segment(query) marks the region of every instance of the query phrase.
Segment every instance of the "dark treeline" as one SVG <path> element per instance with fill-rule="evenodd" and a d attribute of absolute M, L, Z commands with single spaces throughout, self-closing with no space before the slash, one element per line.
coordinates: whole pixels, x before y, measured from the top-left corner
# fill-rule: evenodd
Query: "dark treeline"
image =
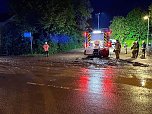
<path fill-rule="evenodd" d="M 82 35 L 82 31 L 86 29 L 85 28 L 89 26 L 88 21 L 91 17 L 92 9 L 89 0 L 10 0 L 10 4 L 13 14 L 12 18 L 10 20 L 2 29 L 2 40 L 1 38 L 2 46 L 2 52 L 11 55 L 29 54 L 30 52 L 30 39 L 23 36 L 24 32 L 31 32 L 33 37 L 33 49 L 34 53 L 40 54 L 44 51 L 42 51 L 42 46 L 46 40 L 51 46 L 50 52 L 51 54 L 55 53 L 72 49 L 77 48 L 82 46 L 83 40 Z"/>

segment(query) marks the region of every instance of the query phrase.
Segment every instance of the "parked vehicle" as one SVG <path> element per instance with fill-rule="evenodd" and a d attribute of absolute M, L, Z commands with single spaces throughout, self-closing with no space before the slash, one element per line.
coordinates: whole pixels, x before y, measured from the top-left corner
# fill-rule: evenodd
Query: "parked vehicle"
<path fill-rule="evenodd" d="M 107 37 L 106 36 L 105 32 L 97 30 L 94 30 L 94 31 L 86 33 L 85 38 L 84 54 L 86 55 L 100 57 L 108 57 L 109 55 L 109 47 L 111 46 L 111 42 L 109 42 L 109 38 Z"/>

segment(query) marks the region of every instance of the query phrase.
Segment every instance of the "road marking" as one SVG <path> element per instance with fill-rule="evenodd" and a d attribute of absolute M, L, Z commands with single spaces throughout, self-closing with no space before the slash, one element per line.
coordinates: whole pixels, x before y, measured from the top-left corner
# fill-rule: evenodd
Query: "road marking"
<path fill-rule="evenodd" d="M 49 80 L 51 81 L 49 82 L 56 81 L 56 79 L 51 79 L 53 80 Z"/>
<path fill-rule="evenodd" d="M 45 84 L 34 83 L 32 82 L 27 82 L 28 85 L 34 85 L 41 86 L 45 86 Z"/>
<path fill-rule="evenodd" d="M 69 87 L 58 86 L 52 85 L 47 85 L 45 86 L 52 87 L 59 89 L 71 90 L 84 92 L 88 92 L 96 94 L 101 94 L 99 92 L 91 91 L 87 90 L 89 91 L 80 89 L 76 88 L 78 89 L 73 89 Z M 44 86 L 46 85 L 44 84 L 35 83 L 31 82 L 27 82 L 28 85 L 43 86 Z"/>
<path fill-rule="evenodd" d="M 36 83 L 31 82 L 27 82 L 27 84 L 32 85 L 36 85 Z"/>

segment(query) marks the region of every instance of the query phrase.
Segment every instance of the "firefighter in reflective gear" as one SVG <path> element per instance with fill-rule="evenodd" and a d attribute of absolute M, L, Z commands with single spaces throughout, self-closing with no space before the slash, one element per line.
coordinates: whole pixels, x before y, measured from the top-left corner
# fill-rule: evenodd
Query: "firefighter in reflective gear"
<path fill-rule="evenodd" d="M 137 40 L 136 42 L 136 52 L 135 57 L 137 58 L 138 57 L 139 49 L 139 44 Z"/>
<path fill-rule="evenodd" d="M 133 42 L 133 46 L 131 47 L 132 53 L 132 58 L 136 58 L 137 46 L 136 42 Z"/>
<path fill-rule="evenodd" d="M 141 58 L 143 58 L 144 60 L 145 57 L 146 45 L 145 41 L 142 41 L 142 54 Z"/>
<path fill-rule="evenodd" d="M 121 49 L 121 45 L 119 41 L 120 40 L 116 40 L 114 52 L 115 52 L 116 57 L 117 61 L 120 57 L 119 57 Z"/>
<path fill-rule="evenodd" d="M 47 42 L 45 42 L 45 44 L 43 46 L 44 51 L 46 56 L 48 57 L 49 55 L 48 51 L 49 53 L 49 46 Z"/>

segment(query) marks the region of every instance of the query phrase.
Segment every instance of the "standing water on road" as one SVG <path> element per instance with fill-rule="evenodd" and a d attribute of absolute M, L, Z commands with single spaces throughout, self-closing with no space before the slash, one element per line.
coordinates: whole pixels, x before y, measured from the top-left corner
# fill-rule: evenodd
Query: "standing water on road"
<path fill-rule="evenodd" d="M 130 113 L 137 114 L 149 114 L 152 110 L 152 81 L 151 76 L 152 72 L 151 67 L 147 67 L 133 66 L 129 64 L 121 62 L 121 61 L 116 64 L 111 64 L 113 60 L 109 59 L 103 59 L 101 60 L 96 58 L 94 59 L 82 60 L 68 61 L 58 60 L 58 61 L 47 58 L 24 58 L 20 58 L 10 59 L 1 59 L 0 72 L 0 108 L 2 114 L 12 112 L 12 114 L 24 114 L 22 113 L 31 114 L 110 114 L 114 113 L 119 114 L 126 114 Z"/>

